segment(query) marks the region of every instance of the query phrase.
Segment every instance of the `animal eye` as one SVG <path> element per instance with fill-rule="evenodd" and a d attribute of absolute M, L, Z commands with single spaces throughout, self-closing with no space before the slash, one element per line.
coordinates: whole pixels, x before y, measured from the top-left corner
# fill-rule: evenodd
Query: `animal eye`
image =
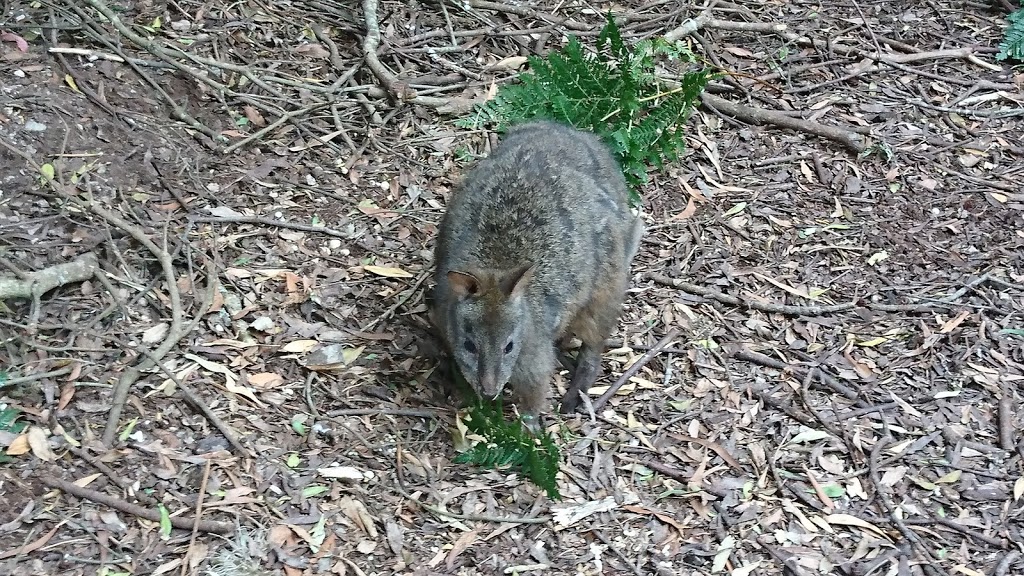
<path fill-rule="evenodd" d="M 471 341 L 467 339 L 464 343 L 464 346 L 465 350 L 472 354 L 476 354 L 476 348 L 475 344 Z"/>
<path fill-rule="evenodd" d="M 513 342 L 511 341 L 506 345 L 505 350 L 504 349 L 505 354 L 510 354 L 513 349 Z"/>

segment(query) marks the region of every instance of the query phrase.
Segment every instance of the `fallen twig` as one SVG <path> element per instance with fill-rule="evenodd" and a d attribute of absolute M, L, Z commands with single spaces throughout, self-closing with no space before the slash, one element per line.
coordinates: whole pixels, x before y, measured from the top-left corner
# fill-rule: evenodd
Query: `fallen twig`
<path fill-rule="evenodd" d="M 438 109 L 439 112 L 457 114 L 472 107 L 472 103 L 465 105 L 460 105 L 460 101 L 465 99 L 454 98 L 454 99 L 420 96 L 404 82 L 383 65 L 376 53 L 380 42 L 380 33 L 377 12 L 378 0 L 363 0 L 362 6 L 366 30 L 366 34 L 362 46 L 363 54 L 366 64 L 384 87 L 384 91 L 371 89 L 367 93 L 373 97 L 387 96 L 406 102 Z"/>
<path fill-rule="evenodd" d="M 942 112 L 953 113 L 968 117 L 992 119 L 998 119 L 1019 116 L 1024 116 L 1024 108 L 993 110 L 974 110 L 969 108 L 959 107 L 949 107 L 930 104 L 918 99 L 913 99 L 908 102 L 919 107 Z"/>
<path fill-rule="evenodd" d="M 1021 551 L 1017 550 L 1013 550 L 1009 552 L 1002 558 L 993 571 L 992 576 L 1005 576 L 1010 573 L 1009 571 L 1012 566 L 1021 556 Z"/>
<path fill-rule="evenodd" d="M 0 300 L 11 298 L 31 298 L 35 294 L 41 295 L 55 288 L 66 284 L 88 280 L 94 276 L 98 266 L 98 261 L 95 253 L 87 252 L 71 262 L 55 265 L 45 269 L 27 273 L 23 279 L 0 277 Z"/>
<path fill-rule="evenodd" d="M 435 418 L 439 416 L 441 412 L 430 410 L 391 408 L 366 408 L 362 409 L 340 409 L 329 411 L 323 415 L 330 418 L 346 416 L 385 415 L 406 417 Z"/>
<path fill-rule="evenodd" d="M 40 474 L 37 479 L 47 486 L 58 489 L 79 498 L 85 499 L 153 522 L 158 522 L 162 521 L 160 510 L 145 508 L 91 489 L 80 487 L 73 483 L 62 480 L 52 475 Z M 235 530 L 234 524 L 207 520 L 191 519 L 178 515 L 171 515 L 165 519 L 175 528 L 186 530 L 195 530 L 218 534 L 232 534 Z"/>
<path fill-rule="evenodd" d="M 584 31 L 591 30 L 593 26 L 565 18 L 543 13 L 527 6 L 522 6 L 505 4 L 483 0 L 468 0 L 469 6 L 473 8 L 490 10 L 498 12 L 503 12 L 520 16 L 527 18 L 533 18 L 545 21 L 557 26 L 563 26 L 566 28 L 577 31 Z"/>
<path fill-rule="evenodd" d="M 673 329 L 656 344 L 626 370 L 609 388 L 606 392 L 592 403 L 592 408 L 595 412 L 601 409 L 616 392 L 633 376 L 645 365 L 664 350 L 679 333 L 679 329 Z"/>
<path fill-rule="evenodd" d="M 196 541 L 199 533 L 199 527 L 202 520 L 203 506 L 207 490 L 211 466 L 211 462 L 208 458 L 205 463 L 194 515 L 194 521 L 188 547 L 181 563 L 180 575 L 185 576 L 190 573 L 188 568 L 192 563 L 190 559 L 197 555 Z M 207 548 L 204 546 L 201 553 L 205 557 Z M 196 558 L 197 561 L 203 558 Z"/>
<path fill-rule="evenodd" d="M 998 407 L 998 422 L 1000 445 L 1004 450 L 1011 451 L 1015 448 L 1014 435 L 1014 420 L 1016 415 L 1013 409 L 1013 392 L 1015 387 L 1010 385 L 1009 379 L 1002 378 L 1000 384 L 1000 395 Z"/>
<path fill-rule="evenodd" d="M 974 47 L 967 46 L 959 48 L 938 50 L 905 54 L 864 54 L 868 57 L 883 62 L 905 64 L 924 60 L 945 59 L 965 59 L 974 64 L 998 72 L 1003 70 L 1001 66 L 982 61 L 976 56 L 977 52 Z"/>
<path fill-rule="evenodd" d="M 762 354 L 740 348 L 728 352 L 728 356 L 779 370 L 792 372 L 798 375 L 806 375 L 805 370 L 801 368 Z M 858 400 L 860 393 L 842 384 L 833 377 L 819 369 L 819 379 L 831 390 L 842 395 L 852 401 L 856 401 L 859 407 L 865 408 L 869 405 L 862 400 Z"/>
<path fill-rule="evenodd" d="M 716 109 L 736 118 L 758 124 L 771 124 L 779 127 L 793 129 L 823 137 L 841 144 L 859 154 L 868 148 L 863 136 L 854 132 L 838 127 L 830 126 L 816 122 L 792 117 L 780 112 L 738 104 L 706 92 L 701 94 L 701 99 L 704 105 Z"/>

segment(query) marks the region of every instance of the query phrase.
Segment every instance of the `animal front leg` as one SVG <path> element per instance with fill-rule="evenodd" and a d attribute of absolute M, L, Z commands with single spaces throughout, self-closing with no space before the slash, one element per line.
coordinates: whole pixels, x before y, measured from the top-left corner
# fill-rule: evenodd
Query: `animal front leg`
<path fill-rule="evenodd" d="M 519 360 L 513 373 L 510 382 L 517 409 L 522 416 L 524 422 L 531 431 L 535 432 L 539 430 L 541 423 L 541 414 L 548 410 L 548 405 L 551 376 L 557 361 L 554 347 L 550 345 L 524 346 L 520 354 Z"/>
<path fill-rule="evenodd" d="M 547 393 L 548 387 L 546 381 L 533 380 L 516 382 L 513 385 L 515 403 L 523 422 L 530 431 L 536 433 L 541 428 L 541 413 L 545 410 L 548 398 Z"/>

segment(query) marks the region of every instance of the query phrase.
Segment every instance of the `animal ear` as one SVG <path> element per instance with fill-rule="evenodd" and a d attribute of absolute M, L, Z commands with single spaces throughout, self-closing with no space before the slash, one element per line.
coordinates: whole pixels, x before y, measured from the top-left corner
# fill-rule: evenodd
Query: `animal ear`
<path fill-rule="evenodd" d="M 509 272 L 502 278 L 501 285 L 501 289 L 505 295 L 514 297 L 522 294 L 532 277 L 535 267 L 534 263 L 527 263 Z"/>
<path fill-rule="evenodd" d="M 477 295 L 480 291 L 480 282 L 478 278 L 472 274 L 464 272 L 451 270 L 447 274 L 447 278 L 454 294 L 460 298 Z"/>

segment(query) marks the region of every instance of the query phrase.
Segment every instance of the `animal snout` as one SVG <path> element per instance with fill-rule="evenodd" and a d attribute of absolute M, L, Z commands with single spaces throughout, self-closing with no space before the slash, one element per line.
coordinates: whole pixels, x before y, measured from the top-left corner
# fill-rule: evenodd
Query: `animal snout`
<path fill-rule="evenodd" d="M 501 393 L 503 386 L 499 384 L 498 379 L 491 375 L 483 375 L 480 379 L 480 395 L 486 399 L 493 400 L 497 398 Z"/>

